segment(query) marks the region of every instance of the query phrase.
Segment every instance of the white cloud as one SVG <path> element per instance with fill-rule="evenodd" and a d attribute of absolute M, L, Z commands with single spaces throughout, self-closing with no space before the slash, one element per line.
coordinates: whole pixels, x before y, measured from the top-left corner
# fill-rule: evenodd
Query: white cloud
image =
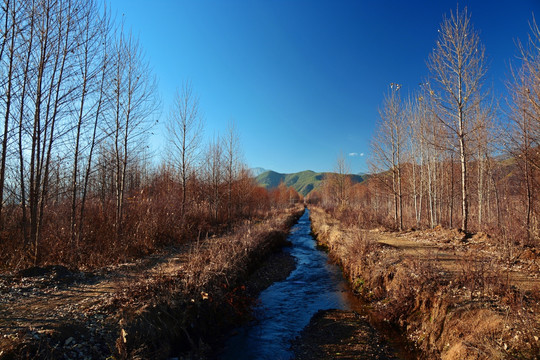
<path fill-rule="evenodd" d="M 360 156 L 363 157 L 364 155 L 364 153 L 360 153 Z"/>
<path fill-rule="evenodd" d="M 350 157 L 354 157 L 359 155 L 359 154 L 355 152 L 352 152 L 348 154 Z M 363 156 L 363 154 L 360 155 Z"/>

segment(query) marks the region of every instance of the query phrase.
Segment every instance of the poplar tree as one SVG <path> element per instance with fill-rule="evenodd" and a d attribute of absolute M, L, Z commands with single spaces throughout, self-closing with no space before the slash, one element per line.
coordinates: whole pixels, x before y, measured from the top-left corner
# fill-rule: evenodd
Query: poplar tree
<path fill-rule="evenodd" d="M 435 107 L 433 114 L 435 119 L 448 129 L 459 150 L 459 159 L 461 171 L 461 187 L 462 219 L 461 227 L 463 231 L 468 232 L 469 206 L 469 191 L 467 187 L 469 143 L 472 122 L 476 112 L 485 95 L 482 89 L 482 85 L 487 69 L 485 62 L 484 48 L 480 41 L 478 33 L 472 26 L 466 7 L 462 12 L 458 8 L 455 13 L 451 12 L 449 17 L 444 17 L 439 30 L 439 36 L 435 47 L 428 61 L 428 66 L 431 76 L 428 85 L 428 91 L 434 101 Z"/>

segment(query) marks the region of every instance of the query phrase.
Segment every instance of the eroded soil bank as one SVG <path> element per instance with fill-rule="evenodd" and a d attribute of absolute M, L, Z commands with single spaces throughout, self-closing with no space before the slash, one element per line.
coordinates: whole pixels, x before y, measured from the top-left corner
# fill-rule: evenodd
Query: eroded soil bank
<path fill-rule="evenodd" d="M 39 268 L 27 273 L 3 274 L 0 279 L 0 359 L 40 358 L 45 359 L 94 359 L 112 357 L 118 359 L 165 359 L 171 357 L 204 357 L 212 353 L 213 341 L 228 328 L 249 316 L 252 303 L 261 289 L 286 276 L 294 266 L 294 260 L 275 254 L 282 247 L 287 245 L 286 236 L 289 229 L 303 213 L 303 208 L 296 208 L 285 212 L 277 213 L 263 221 L 246 225 L 229 236 L 207 239 L 167 251 L 133 263 L 107 268 L 90 273 L 75 272 L 61 267 Z M 280 266 L 278 271 L 260 265 L 269 257 Z M 255 271 L 255 276 L 248 280 Z"/>
<path fill-rule="evenodd" d="M 497 252 L 502 251 L 484 235 L 465 239 L 464 235 L 454 231 L 440 229 L 412 232 L 390 233 L 345 227 L 321 209 L 313 208 L 311 214 L 313 232 L 321 245 L 327 248 L 331 257 L 341 265 L 353 289 L 371 305 L 373 315 L 390 324 L 401 328 L 410 341 L 414 342 L 425 358 L 434 359 L 540 359 L 540 293 L 538 289 L 538 258 L 529 256 L 525 259 L 517 258 L 510 264 L 498 260 Z M 338 353 L 339 347 L 329 348 Z"/>

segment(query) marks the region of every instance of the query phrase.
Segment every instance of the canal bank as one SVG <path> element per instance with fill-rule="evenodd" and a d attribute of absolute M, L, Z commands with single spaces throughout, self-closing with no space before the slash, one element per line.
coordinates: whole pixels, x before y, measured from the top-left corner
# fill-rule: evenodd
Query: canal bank
<path fill-rule="evenodd" d="M 350 291 L 338 266 L 329 262 L 327 254 L 317 249 L 316 241 L 311 235 L 311 225 L 308 209 L 292 229 L 287 239 L 292 245 L 282 251 L 295 259 L 296 267 L 286 279 L 275 283 L 260 293 L 258 305 L 254 310 L 254 319 L 247 325 L 236 329 L 227 341 L 223 351 L 216 355 L 221 359 L 300 359 L 333 358 L 351 355 L 355 358 L 374 359 L 397 359 L 396 351 L 392 349 L 369 323 L 367 317 L 359 314 L 355 311 L 361 306 Z M 342 345 L 338 348 L 326 346 L 329 342 Z M 362 354 L 368 357 L 358 357 Z"/>

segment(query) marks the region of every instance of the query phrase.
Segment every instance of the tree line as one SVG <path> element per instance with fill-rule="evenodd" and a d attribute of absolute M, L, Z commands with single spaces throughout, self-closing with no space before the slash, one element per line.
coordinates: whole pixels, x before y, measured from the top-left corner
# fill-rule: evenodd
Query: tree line
<path fill-rule="evenodd" d="M 337 179 L 328 179 L 325 190 L 327 206 L 339 209 L 343 212 L 354 210 L 351 221 L 385 225 L 398 230 L 409 228 L 442 226 L 460 228 L 465 232 L 476 231 L 498 232 L 525 245 L 537 245 L 540 238 L 540 210 L 538 206 L 540 173 L 540 31 L 533 18 L 529 40 L 518 45 L 519 61 L 513 64 L 506 86 L 509 96 L 501 101 L 495 101 L 485 84 L 487 69 L 485 49 L 465 7 L 444 17 L 440 26 L 438 39 L 428 61 L 429 77 L 421 83 L 418 91 L 402 96 L 401 84 L 390 84 L 379 111 L 379 118 L 372 142 L 371 170 L 374 175 L 360 185 L 348 185 L 344 196 L 335 201 Z"/>
<path fill-rule="evenodd" d="M 146 141 L 156 123 L 161 106 L 155 78 L 136 38 L 96 0 L 3 0 L 0 12 L 0 110 L 2 124 L 0 157 L 0 257 L 4 266 L 10 268 L 52 262 L 61 262 L 78 266 L 95 266 L 147 253 L 159 246 L 226 231 L 239 221 L 265 212 L 280 202 L 257 186 L 242 162 L 239 138 L 233 124 L 225 135 L 203 144 L 203 122 L 199 114 L 198 101 L 190 83 L 185 83 L 179 91 L 167 121 L 171 156 L 160 164 L 154 162 Z"/>

